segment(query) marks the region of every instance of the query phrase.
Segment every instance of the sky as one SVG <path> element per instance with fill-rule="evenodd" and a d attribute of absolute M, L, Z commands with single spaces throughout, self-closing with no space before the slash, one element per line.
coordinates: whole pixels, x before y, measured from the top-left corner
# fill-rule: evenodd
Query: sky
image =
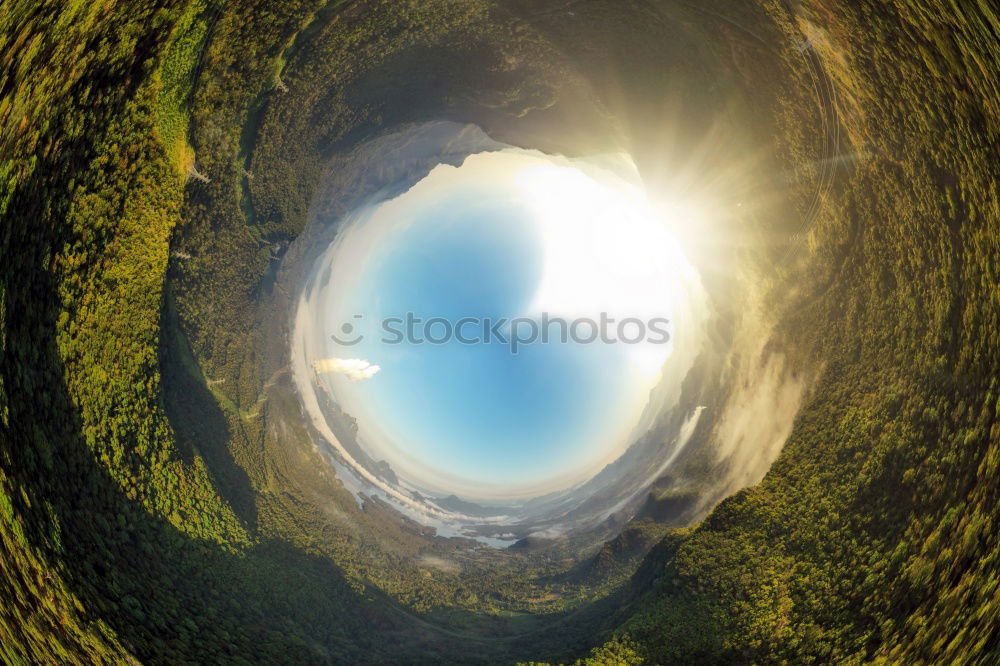
<path fill-rule="evenodd" d="M 699 279 L 673 241 L 661 216 L 648 208 L 639 187 L 615 173 L 521 150 L 470 155 L 460 167 L 440 165 L 403 195 L 356 212 L 339 238 L 316 262 L 313 285 L 305 290 L 297 318 L 296 347 L 344 409 L 358 419 L 362 444 L 376 460 L 384 459 L 413 487 L 468 497 L 531 496 L 583 482 L 621 454 L 633 438 L 653 389 L 666 373 L 675 372 L 678 386 L 697 349 L 685 333 L 701 321 L 688 313 L 701 296 Z M 671 341 L 667 344 L 535 344 L 522 347 L 515 356 L 505 343 L 385 344 L 381 323 L 386 317 L 441 317 L 453 323 L 464 317 L 540 317 L 542 312 L 569 319 L 599 315 L 670 318 Z M 668 362 L 678 343 L 682 359 Z M 346 345 L 335 342 L 358 337 L 361 342 Z"/>
<path fill-rule="evenodd" d="M 388 345 L 375 325 L 359 347 L 357 353 L 378 363 L 381 371 L 369 380 L 346 388 L 378 418 L 380 429 L 415 459 L 431 462 L 450 475 L 488 483 L 527 483 L 540 481 L 562 472 L 568 461 L 592 459 L 596 449 L 627 424 L 621 350 L 605 345 L 526 345 L 515 354 L 501 341 L 468 345 L 454 339 L 442 345 L 407 343 Z M 542 238 L 532 227 L 528 213 L 511 201 L 463 190 L 420 212 L 406 230 L 392 236 L 375 254 L 353 289 L 357 307 L 371 323 L 412 313 L 424 320 L 437 316 L 455 323 L 464 317 L 495 320 L 520 316 L 531 304 L 543 272 Z M 465 329 L 466 337 L 477 335 L 474 323 Z"/>

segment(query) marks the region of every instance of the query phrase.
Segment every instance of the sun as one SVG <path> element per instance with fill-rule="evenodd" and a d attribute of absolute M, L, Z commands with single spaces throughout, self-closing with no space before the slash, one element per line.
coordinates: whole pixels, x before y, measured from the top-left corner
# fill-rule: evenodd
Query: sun
<path fill-rule="evenodd" d="M 671 230 L 678 224 L 694 223 L 698 213 L 690 207 L 653 207 L 640 183 L 614 171 L 593 166 L 584 167 L 536 163 L 519 169 L 514 180 L 528 209 L 532 212 L 542 238 L 545 256 L 543 275 L 527 316 L 550 315 L 571 318 L 608 318 L 620 323 L 625 320 L 645 324 L 655 318 L 673 321 L 686 302 L 701 291 L 697 275 Z M 629 345 L 628 356 L 635 371 L 651 382 L 659 377 L 661 368 L 672 352 L 673 345 L 642 342 Z M 628 165 L 627 157 L 622 156 L 621 161 Z"/>

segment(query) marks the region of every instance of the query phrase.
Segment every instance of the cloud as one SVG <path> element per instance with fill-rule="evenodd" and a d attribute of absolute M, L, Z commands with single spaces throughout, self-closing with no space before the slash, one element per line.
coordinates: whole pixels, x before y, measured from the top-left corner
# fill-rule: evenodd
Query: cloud
<path fill-rule="evenodd" d="M 426 568 L 438 569 L 447 573 L 457 574 L 461 572 L 461 566 L 454 561 L 430 554 L 425 554 L 416 558 L 418 566 Z"/>
<path fill-rule="evenodd" d="M 768 313 L 761 307 L 762 299 L 754 294 L 747 297 L 747 302 L 755 304 L 744 312 L 730 352 L 728 385 L 734 388 L 725 398 L 719 418 L 714 425 L 712 438 L 716 460 L 727 470 L 718 476 L 712 493 L 704 496 L 702 509 L 706 510 L 725 497 L 761 481 L 779 455 L 793 429 L 795 419 L 821 369 L 806 366 L 801 362 L 793 363 L 782 354 L 771 351 L 774 327 Z"/>
<path fill-rule="evenodd" d="M 365 360 L 359 359 L 347 359 L 331 358 L 317 361 L 313 363 L 314 370 L 318 373 L 334 373 L 346 375 L 352 381 L 361 381 L 369 379 L 379 372 L 381 369 L 379 365 L 374 365 Z"/>

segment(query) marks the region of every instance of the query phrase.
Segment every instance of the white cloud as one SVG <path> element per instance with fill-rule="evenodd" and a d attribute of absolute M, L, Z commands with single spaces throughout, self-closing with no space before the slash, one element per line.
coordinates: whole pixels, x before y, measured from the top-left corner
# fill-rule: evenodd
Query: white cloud
<path fill-rule="evenodd" d="M 350 359 L 331 358 L 315 361 L 313 365 L 314 369 L 317 373 L 331 373 L 342 374 L 352 381 L 361 381 L 369 379 L 379 372 L 381 369 L 379 365 L 374 365 L 365 360 L 359 359 Z"/>

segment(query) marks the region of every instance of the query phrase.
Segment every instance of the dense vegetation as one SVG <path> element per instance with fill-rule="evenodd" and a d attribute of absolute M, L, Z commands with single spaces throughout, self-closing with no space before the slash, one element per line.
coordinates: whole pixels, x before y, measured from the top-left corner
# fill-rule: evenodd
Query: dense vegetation
<path fill-rule="evenodd" d="M 615 633 L 628 638 L 627 651 L 653 663 L 684 661 L 831 663 L 994 663 L 1000 658 L 996 470 L 1000 457 L 997 381 L 1000 364 L 998 290 L 998 161 L 997 14 L 982 4 L 960 10 L 903 1 L 874 7 L 828 7 L 810 16 L 818 50 L 838 87 L 849 149 L 866 156 L 830 196 L 809 241 L 826 260 L 826 271 L 794 274 L 794 279 L 812 282 L 787 317 L 788 335 L 812 331 L 808 352 L 827 366 L 781 457 L 761 484 L 723 502 L 687 540 L 647 564 L 658 569 L 651 586 L 623 615 Z"/>
<path fill-rule="evenodd" d="M 478 0 L 64 2 L 0 0 L 0 659 L 9 662 L 509 662 L 538 659 L 615 663 L 994 663 L 1000 660 L 1000 545 L 997 541 L 1000 373 L 1000 16 L 985 0 L 944 5 L 926 0 L 850 3 L 810 0 L 793 9 L 783 3 L 582 2 L 500 3 Z M 433 117 L 471 121 L 525 142 L 548 130 L 584 150 L 602 143 L 593 128 L 632 138 L 640 166 L 684 154 L 719 115 L 709 113 L 721 93 L 701 85 L 709 77 L 738 91 L 747 108 L 727 111 L 747 132 L 747 150 L 769 150 L 772 168 L 802 173 L 799 185 L 768 186 L 780 215 L 753 221 L 760 236 L 791 236 L 801 242 L 758 262 L 775 295 L 794 283 L 794 299 L 775 298 L 779 335 L 798 364 L 823 369 L 779 459 L 761 484 L 723 501 L 701 524 L 681 531 L 649 519 L 634 522 L 605 544 L 569 541 L 550 548 L 500 551 L 430 534 L 374 499 L 360 505 L 337 481 L 304 427 L 282 428 L 298 414 L 275 324 L 290 298 L 274 287 L 284 250 L 301 230 L 328 160 L 387 129 Z M 653 142 L 664 90 L 684 92 L 686 136 Z M 559 113 L 572 105 L 578 132 Z M 808 229 L 788 220 L 816 219 Z"/>

